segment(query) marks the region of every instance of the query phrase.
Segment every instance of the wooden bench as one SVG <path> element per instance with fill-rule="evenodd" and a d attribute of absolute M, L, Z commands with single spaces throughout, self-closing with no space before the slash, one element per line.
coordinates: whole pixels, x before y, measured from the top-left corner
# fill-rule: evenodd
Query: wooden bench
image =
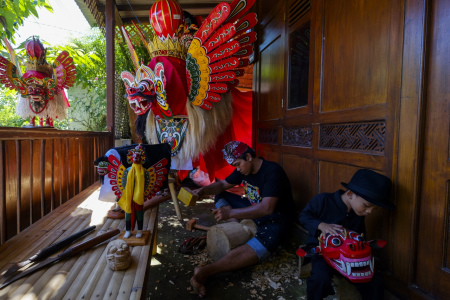
<path fill-rule="evenodd" d="M 67 260 L 61 261 L 27 276 L 7 286 L 0 290 L 0 299 L 117 299 L 143 299 L 145 295 L 146 279 L 152 254 L 156 248 L 156 236 L 158 212 L 158 205 L 144 212 L 144 230 L 150 230 L 150 235 L 144 246 L 137 246 L 131 247 L 132 257 L 132 265 L 125 271 L 113 271 L 106 266 L 106 251 L 107 241 L 87 251 Z M 125 227 L 125 221 L 109 219 L 105 216 L 113 204 L 97 200 L 101 184 L 97 182 L 4 244 L 0 248 L 0 276 L 15 263 L 25 260 L 40 250 L 74 233 L 93 225 L 98 226 L 94 232 L 75 242 L 72 246 L 91 238 L 108 230 L 118 228 L 122 231 Z"/>

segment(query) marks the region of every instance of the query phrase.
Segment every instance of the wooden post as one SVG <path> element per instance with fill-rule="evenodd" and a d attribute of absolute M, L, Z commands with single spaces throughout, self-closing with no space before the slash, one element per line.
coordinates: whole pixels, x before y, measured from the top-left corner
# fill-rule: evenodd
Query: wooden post
<path fill-rule="evenodd" d="M 115 51 L 114 47 L 115 45 L 114 41 L 115 35 L 115 7 L 114 0 L 106 0 L 105 12 L 106 42 L 106 63 L 107 71 L 106 78 L 107 88 L 106 92 L 107 102 L 107 130 L 112 133 L 110 143 L 110 147 L 114 147 L 115 128 L 114 124 L 115 116 L 115 106 L 114 102 L 115 98 Z"/>

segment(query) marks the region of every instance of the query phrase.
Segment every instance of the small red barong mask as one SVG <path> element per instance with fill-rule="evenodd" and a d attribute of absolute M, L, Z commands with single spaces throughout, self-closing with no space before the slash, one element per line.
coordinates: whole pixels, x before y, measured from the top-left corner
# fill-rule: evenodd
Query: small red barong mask
<path fill-rule="evenodd" d="M 320 245 L 315 248 L 315 253 L 322 254 L 324 259 L 332 268 L 336 270 L 350 281 L 358 283 L 367 282 L 371 281 L 374 273 L 374 258 L 372 255 L 372 248 L 381 248 L 385 246 L 387 242 L 383 240 L 374 240 L 367 242 L 364 240 L 363 236 L 355 232 L 346 230 L 336 235 L 332 234 L 322 235 L 319 238 Z M 307 253 L 300 248 L 297 251 L 297 255 L 304 257 Z"/>

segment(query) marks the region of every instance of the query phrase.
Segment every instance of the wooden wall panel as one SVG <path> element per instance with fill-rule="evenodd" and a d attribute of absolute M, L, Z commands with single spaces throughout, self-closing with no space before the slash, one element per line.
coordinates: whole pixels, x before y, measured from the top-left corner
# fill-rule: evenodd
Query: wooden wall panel
<path fill-rule="evenodd" d="M 330 192 L 334 192 L 340 189 L 344 189 L 340 183 L 344 182 L 348 183 L 353 175 L 359 168 L 354 166 L 341 164 L 342 163 L 324 161 L 320 161 L 319 164 L 319 193 Z"/>
<path fill-rule="evenodd" d="M 428 50 L 428 73 L 425 80 L 427 88 L 425 97 L 426 101 L 423 158 L 423 177 L 421 183 L 421 193 L 418 214 L 418 228 L 416 285 L 421 289 L 425 290 L 438 299 L 450 299 L 450 270 L 445 264 L 445 253 L 449 251 L 447 242 L 450 237 L 450 232 L 446 231 L 450 217 L 449 212 L 450 205 L 449 201 L 450 163 L 449 151 L 450 137 L 450 87 L 449 83 L 450 77 L 450 37 L 449 33 L 450 23 L 450 2 L 443 0 L 430 1 L 430 22 L 428 27 L 430 39 L 427 46 Z"/>
<path fill-rule="evenodd" d="M 27 140 L 22 140 L 24 141 L 20 141 L 21 147 L 20 156 L 21 154 L 21 175 L 20 179 L 21 185 L 21 222 L 20 226 L 22 230 L 29 226 L 32 222 L 31 213 L 31 200 L 30 180 L 32 172 L 30 166 L 32 161 L 31 160 L 30 150 L 31 146 L 31 141 Z"/>
<path fill-rule="evenodd" d="M 33 223 L 40 219 L 43 215 L 41 208 L 41 158 L 40 160 L 41 155 L 40 151 L 42 142 L 42 140 L 33 140 L 32 163 L 32 194 L 33 199 L 31 208 L 32 210 L 32 217 Z"/>
<path fill-rule="evenodd" d="M 293 186 L 292 192 L 297 209 L 301 210 L 306 204 L 318 191 L 313 188 L 318 185 L 316 184 L 317 172 L 314 161 L 310 159 L 288 154 L 284 154 L 282 158 L 283 162 L 282 166 L 289 178 L 292 188 Z"/>
<path fill-rule="evenodd" d="M 323 84 L 321 110 L 325 112 L 385 103 L 388 97 L 389 84 L 390 52 L 390 46 L 398 41 L 393 40 L 390 34 L 392 13 L 390 0 L 370 1 L 352 1 L 350 6 L 347 0 L 326 0 L 323 7 L 324 20 L 323 39 Z"/>
<path fill-rule="evenodd" d="M 273 151 L 272 151 L 269 149 L 263 149 L 265 150 L 260 149 L 262 150 L 257 151 L 258 155 L 266 159 L 267 160 L 276 162 L 280 164 L 281 164 L 281 160 L 282 158 L 279 152 Z"/>
<path fill-rule="evenodd" d="M 63 197 L 62 192 L 62 180 L 63 170 L 61 166 L 62 155 L 61 154 L 61 147 L 62 141 L 59 139 L 54 139 L 54 145 L 53 149 L 54 153 L 53 163 L 54 173 L 54 180 L 53 178 L 54 183 L 53 185 L 54 191 L 54 202 L 55 208 L 61 205 Z"/>
<path fill-rule="evenodd" d="M 17 205 L 18 207 L 17 194 L 17 186 L 18 170 L 16 164 L 16 141 L 5 141 L 5 151 L 6 159 L 4 167 L 5 171 L 6 185 L 6 214 L 7 218 L 6 227 L 6 238 L 8 239 L 17 234 L 18 230 Z"/>
<path fill-rule="evenodd" d="M 3 243 L 34 223 L 60 205 L 93 183 L 99 177 L 95 177 L 96 171 L 92 164 L 93 160 L 98 156 L 96 151 L 100 149 L 110 149 L 111 133 L 96 133 L 60 131 L 37 128 L 29 129 L 4 128 L 0 127 L 0 243 Z"/>
<path fill-rule="evenodd" d="M 43 186 L 44 190 L 43 196 L 44 194 L 43 205 L 44 215 L 45 215 L 52 211 L 54 199 L 53 194 L 53 141 L 54 140 L 50 139 L 45 141 L 44 156 L 43 154 L 44 160 L 43 164 L 44 168 L 43 172 L 44 176 L 44 182 Z"/>
<path fill-rule="evenodd" d="M 259 121 L 276 119 L 282 116 L 281 104 L 284 96 L 284 50 L 283 39 L 278 38 L 260 52 L 261 74 L 260 80 L 261 88 L 259 96 L 259 103 L 258 107 L 259 111 Z"/>

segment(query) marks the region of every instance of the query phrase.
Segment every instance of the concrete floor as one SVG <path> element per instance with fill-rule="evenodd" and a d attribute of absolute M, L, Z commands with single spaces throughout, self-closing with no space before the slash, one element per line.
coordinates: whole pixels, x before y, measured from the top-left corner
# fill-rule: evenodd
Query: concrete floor
<path fill-rule="evenodd" d="M 197 230 L 192 232 L 185 230 L 185 223 L 192 218 L 196 218 L 199 225 L 212 226 L 216 224 L 211 211 L 214 207 L 213 200 L 208 199 L 199 202 L 193 207 L 188 207 L 180 203 L 184 220 L 181 222 L 177 220 L 172 200 L 160 204 L 159 214 L 158 253 L 153 257 L 147 284 L 147 292 L 146 299 L 156 300 L 161 299 L 200 299 L 193 292 L 189 282 L 195 267 L 199 265 L 211 262 L 205 250 L 201 253 L 196 255 L 188 255 L 178 252 L 179 245 L 189 237 L 196 236 L 200 237 L 207 232 Z M 306 283 L 298 278 L 298 259 L 295 253 L 300 241 L 296 233 L 297 229 L 293 228 L 290 240 L 285 242 L 272 257 L 258 265 L 237 271 L 217 275 L 208 280 L 206 284 L 207 294 L 206 299 L 230 300 L 251 299 L 306 299 Z M 336 299 L 331 296 L 326 299 Z"/>

